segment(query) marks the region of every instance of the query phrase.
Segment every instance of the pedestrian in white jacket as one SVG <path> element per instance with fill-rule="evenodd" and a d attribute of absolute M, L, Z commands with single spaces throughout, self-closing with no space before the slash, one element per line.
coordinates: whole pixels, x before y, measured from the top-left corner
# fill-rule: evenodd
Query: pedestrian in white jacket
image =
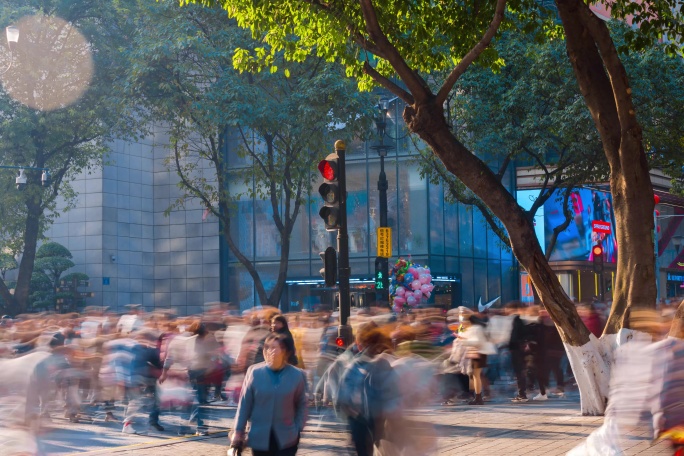
<path fill-rule="evenodd" d="M 466 330 L 458 336 L 467 348 L 466 358 L 471 360 L 473 371 L 473 387 L 477 396 L 468 405 L 484 405 L 482 397 L 482 390 L 483 386 L 482 377 L 482 372 L 487 365 L 487 356 L 496 354 L 496 349 L 493 343 L 488 340 L 485 330 L 486 322 L 475 315 L 471 315 L 465 323 Z"/>

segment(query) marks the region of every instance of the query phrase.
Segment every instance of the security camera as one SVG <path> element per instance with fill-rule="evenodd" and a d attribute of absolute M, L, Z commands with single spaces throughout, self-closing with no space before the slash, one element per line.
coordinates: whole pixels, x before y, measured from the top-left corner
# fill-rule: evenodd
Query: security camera
<path fill-rule="evenodd" d="M 111 262 L 116 262 L 117 259 L 115 255 L 112 255 L 110 256 Z"/>
<path fill-rule="evenodd" d="M 49 170 L 45 169 L 42 174 L 41 177 L 41 185 L 44 187 L 49 187 L 51 183 L 51 176 L 49 172 Z"/>
<path fill-rule="evenodd" d="M 20 169 L 19 173 L 15 180 L 17 190 L 21 190 L 20 191 L 25 189 L 27 184 L 27 178 L 25 174 L 23 169 Z"/>

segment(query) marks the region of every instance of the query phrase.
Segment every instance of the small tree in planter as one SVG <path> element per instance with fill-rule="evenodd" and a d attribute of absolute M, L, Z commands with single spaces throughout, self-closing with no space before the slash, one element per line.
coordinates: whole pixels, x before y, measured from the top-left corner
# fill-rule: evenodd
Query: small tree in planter
<path fill-rule="evenodd" d="M 42 271 L 34 269 L 30 283 L 31 294 L 29 296 L 29 309 L 33 311 L 43 311 L 54 308 L 55 302 L 55 291 L 50 277 Z"/>
<path fill-rule="evenodd" d="M 64 246 L 56 242 L 49 242 L 42 245 L 37 251 L 34 269 L 40 270 L 48 276 L 52 282 L 54 290 L 59 286 L 61 274 L 76 265 L 71 260 L 72 256 L 71 252 Z"/>

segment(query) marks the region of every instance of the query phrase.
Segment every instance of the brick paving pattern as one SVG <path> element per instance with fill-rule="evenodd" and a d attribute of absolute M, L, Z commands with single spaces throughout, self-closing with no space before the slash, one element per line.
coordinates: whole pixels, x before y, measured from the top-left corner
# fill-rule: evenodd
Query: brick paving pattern
<path fill-rule="evenodd" d="M 445 407 L 436 406 L 414 411 L 409 416 L 418 426 L 407 430 L 421 436 L 421 428 L 432 428 L 436 438 L 436 452 L 427 454 L 452 455 L 497 455 L 546 456 L 563 455 L 580 443 L 603 422 L 603 417 L 585 417 L 580 415 L 577 396 L 567 399 L 556 399 L 541 403 L 511 404 L 502 400 L 478 407 L 463 405 Z M 141 456 L 146 455 L 175 456 L 225 456 L 228 448 L 225 429 L 230 426 L 234 408 L 215 407 L 211 412 L 215 434 L 208 437 L 156 441 L 147 436 L 134 436 L 140 439 L 140 443 L 121 447 L 74 454 L 91 455 Z M 314 409 L 302 439 L 298 455 L 317 455 L 322 456 L 351 454 L 350 442 L 344 424 L 336 421 L 329 409 L 318 414 Z M 645 427 L 636 429 L 621 439 L 626 455 L 671 455 L 672 451 L 665 441 L 651 446 L 649 430 Z"/>

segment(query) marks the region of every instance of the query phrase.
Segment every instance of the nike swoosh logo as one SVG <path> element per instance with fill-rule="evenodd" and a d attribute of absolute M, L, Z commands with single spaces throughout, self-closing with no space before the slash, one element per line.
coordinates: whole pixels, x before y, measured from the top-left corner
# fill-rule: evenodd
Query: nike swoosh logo
<path fill-rule="evenodd" d="M 500 299 L 500 296 L 487 303 L 483 306 L 481 302 L 481 296 L 479 299 L 478 304 L 478 308 L 479 312 L 483 312 L 489 308 L 497 301 Z"/>

